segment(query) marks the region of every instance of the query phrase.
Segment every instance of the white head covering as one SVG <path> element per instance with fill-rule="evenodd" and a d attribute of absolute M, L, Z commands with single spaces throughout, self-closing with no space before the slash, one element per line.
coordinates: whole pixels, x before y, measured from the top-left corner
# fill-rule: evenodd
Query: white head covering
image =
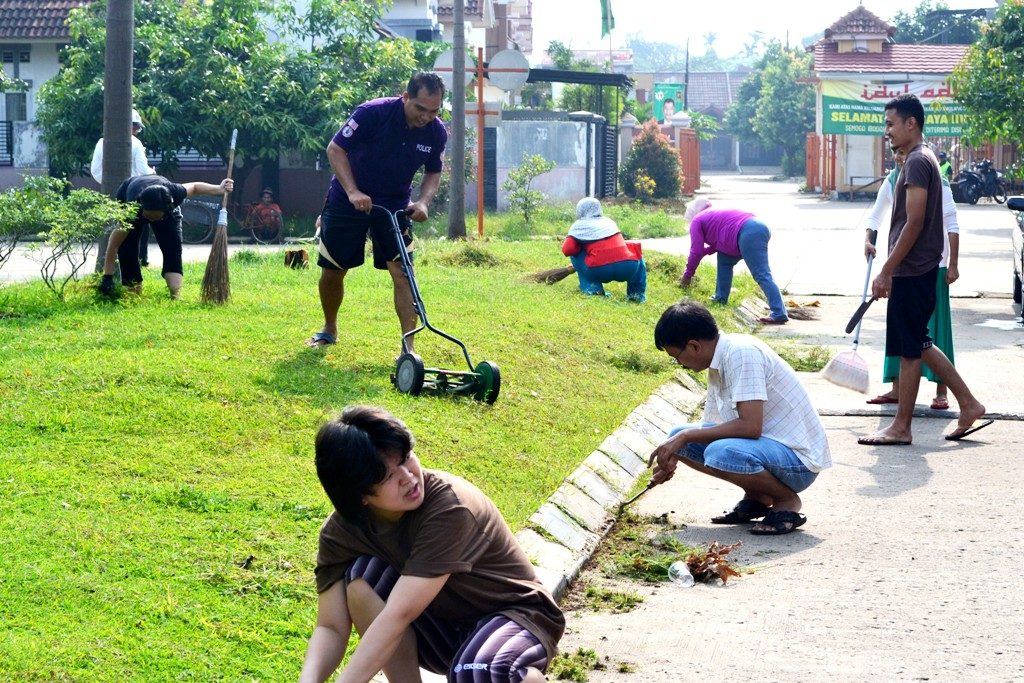
<path fill-rule="evenodd" d="M 615 222 L 611 219 L 603 216 L 601 205 L 598 199 L 591 197 L 585 197 L 578 202 L 576 209 L 577 219 L 569 229 L 568 235 L 580 241 L 595 241 L 609 237 L 620 232 Z"/>
<path fill-rule="evenodd" d="M 690 221 L 699 213 L 704 210 L 711 207 L 711 202 L 705 197 L 698 197 L 687 206 L 684 215 L 685 220 Z"/>
<path fill-rule="evenodd" d="M 132 108 L 131 119 L 131 123 L 140 127 L 141 128 L 143 127 L 143 123 L 140 115 L 138 111 Z"/>

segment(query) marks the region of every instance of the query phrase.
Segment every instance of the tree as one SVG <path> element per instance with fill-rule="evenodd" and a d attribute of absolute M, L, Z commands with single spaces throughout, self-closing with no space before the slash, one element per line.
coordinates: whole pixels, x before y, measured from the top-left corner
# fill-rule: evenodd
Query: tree
<path fill-rule="evenodd" d="M 890 22 L 897 30 L 893 38 L 898 43 L 959 44 L 972 44 L 978 39 L 980 32 L 980 22 L 985 17 L 984 10 L 949 10 L 947 4 L 941 0 L 924 0 L 910 13 L 901 11 L 895 14 Z"/>
<path fill-rule="evenodd" d="M 523 216 L 525 226 L 529 227 L 536 211 L 544 202 L 546 195 L 540 191 L 531 189 L 532 182 L 537 177 L 550 171 L 555 167 L 555 163 L 538 154 L 531 155 L 524 153 L 522 164 L 510 170 L 507 178 L 502 187 L 507 193 L 507 199 L 510 211 L 517 213 Z"/>
<path fill-rule="evenodd" d="M 998 10 L 994 20 L 983 26 L 978 42 L 971 46 L 965 58 L 954 71 L 951 81 L 957 99 L 967 109 L 968 115 L 965 137 L 973 143 L 1000 138 L 1008 140 L 1024 141 L 1024 110 L 1021 105 L 1024 88 L 1024 2 L 1004 2 Z"/>
<path fill-rule="evenodd" d="M 565 86 L 558 101 L 558 108 L 565 111 L 587 111 L 604 116 L 609 123 L 617 125 L 621 115 L 626 92 L 617 92 L 618 88 L 614 86 L 577 85 Z M 586 59 L 576 59 L 571 49 L 560 41 L 551 41 L 547 50 L 556 69 L 581 72 L 599 72 L 598 67 Z"/>
<path fill-rule="evenodd" d="M 764 65 L 763 60 L 760 66 L 740 83 L 735 100 L 726 111 L 723 121 L 723 126 L 727 132 L 746 142 L 760 142 L 760 138 L 753 127 L 753 123 L 762 85 L 762 74 L 761 69 Z"/>
<path fill-rule="evenodd" d="M 800 81 L 811 74 L 812 56 L 801 50 L 785 48 L 776 41 L 770 44 L 757 69 L 739 88 L 737 99 L 725 114 L 726 130 L 748 140 L 755 136 L 765 147 L 779 145 L 783 148 L 782 173 L 789 175 L 799 174 L 803 170 L 806 133 L 814 129 L 815 99 L 813 88 Z"/>
<path fill-rule="evenodd" d="M 465 214 L 465 180 L 466 156 L 461 153 L 465 146 L 466 119 L 465 114 L 465 72 L 466 60 L 464 30 L 464 0 L 454 0 L 454 40 L 452 78 L 452 119 L 449 157 L 451 161 L 451 172 L 448 213 L 448 228 L 447 235 L 449 239 L 466 239 L 467 233 Z M 476 199 L 479 207 L 485 198 L 479 195 Z"/>
<path fill-rule="evenodd" d="M 136 5 L 133 98 L 146 123 L 145 144 L 164 158 L 163 171 L 174 168 L 179 149 L 193 149 L 204 155 L 225 157 L 232 128 L 239 128 L 236 162 L 241 170 L 239 182 L 262 160 L 275 159 L 281 147 L 312 155 L 323 151 L 342 118 L 366 98 L 399 93 L 415 67 L 415 53 L 409 40 L 378 41 L 372 29 L 382 10 L 379 1 L 347 2 L 312 0 L 307 11 L 298 15 L 290 4 L 258 0 L 218 0 L 212 3 L 151 0 Z M 90 157 L 95 140 L 101 135 L 102 85 L 106 0 L 98 0 L 70 13 L 71 45 L 63 52 L 61 73 L 41 88 L 39 118 L 54 168 L 63 173 L 78 173 Z M 272 19 L 282 39 L 273 43 L 267 36 Z M 295 49 L 290 40 L 311 48 Z"/>

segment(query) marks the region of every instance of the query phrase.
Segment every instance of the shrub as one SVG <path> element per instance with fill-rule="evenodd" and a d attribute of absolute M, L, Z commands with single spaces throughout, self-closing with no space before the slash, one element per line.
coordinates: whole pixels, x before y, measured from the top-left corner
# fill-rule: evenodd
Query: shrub
<path fill-rule="evenodd" d="M 647 201 L 654 198 L 657 188 L 657 183 L 642 170 L 637 171 L 634 183 L 634 190 L 635 198 L 643 202 Z"/>
<path fill-rule="evenodd" d="M 678 155 L 666 136 L 662 134 L 656 121 L 652 118 L 643 125 L 641 133 L 635 140 L 620 171 L 620 181 L 625 193 L 632 197 L 639 198 L 637 186 L 638 174 L 642 174 L 653 181 L 655 185 L 652 196 L 656 198 L 666 198 L 678 196 L 681 187 L 680 166 Z"/>
<path fill-rule="evenodd" d="M 32 245 L 33 257 L 41 266 L 41 276 L 45 284 L 62 301 L 66 285 L 77 278 L 98 238 L 109 228 L 130 229 L 137 206 L 116 201 L 100 193 L 85 189 L 70 190 L 70 184 L 61 179 L 37 176 L 25 177 L 23 188 L 5 193 L 0 201 L 0 222 L 5 231 L 22 235 L 37 233 L 43 240 L 42 244 Z M 57 275 L 61 262 L 66 262 L 70 269 L 66 275 Z"/>
<path fill-rule="evenodd" d="M 529 227 L 534 214 L 547 197 L 542 192 L 530 189 L 533 180 L 537 177 L 552 170 L 555 166 L 554 162 L 548 160 L 539 154 L 530 155 L 524 154 L 522 165 L 511 170 L 502 188 L 508 193 L 507 198 L 510 210 L 522 216 L 527 227 Z"/>

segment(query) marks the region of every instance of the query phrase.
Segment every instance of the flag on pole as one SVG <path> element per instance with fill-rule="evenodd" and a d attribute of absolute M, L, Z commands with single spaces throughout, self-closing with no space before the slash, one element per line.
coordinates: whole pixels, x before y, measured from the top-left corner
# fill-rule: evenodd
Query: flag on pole
<path fill-rule="evenodd" d="M 615 26 L 615 22 L 611 7 L 611 0 L 601 0 L 602 16 L 602 30 L 601 37 L 608 35 Z"/>

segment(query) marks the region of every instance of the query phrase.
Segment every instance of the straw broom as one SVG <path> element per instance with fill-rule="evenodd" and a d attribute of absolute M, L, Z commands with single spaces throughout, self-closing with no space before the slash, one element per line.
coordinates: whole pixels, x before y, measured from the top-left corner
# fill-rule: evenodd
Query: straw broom
<path fill-rule="evenodd" d="M 567 277 L 575 272 L 575 267 L 569 266 L 551 269 L 528 275 L 527 280 L 534 282 L 548 284 L 553 284 L 558 282 Z"/>
<path fill-rule="evenodd" d="M 866 362 L 857 352 L 863 317 L 856 324 L 852 349 L 836 355 L 821 372 L 823 378 L 837 385 L 867 394 L 870 387 L 869 369 Z M 870 279 L 872 264 L 874 256 L 870 255 L 868 260 L 866 277 L 862 299 L 862 306 L 868 301 L 867 292 Z"/>
<path fill-rule="evenodd" d="M 222 207 L 219 213 L 217 226 L 212 244 L 211 251 L 204 274 L 201 298 L 203 303 L 224 304 L 230 297 L 230 286 L 228 266 L 227 235 L 228 214 L 227 209 L 229 193 L 225 192 L 222 199 Z M 232 176 L 238 129 L 234 129 L 231 137 L 227 178 Z"/>

